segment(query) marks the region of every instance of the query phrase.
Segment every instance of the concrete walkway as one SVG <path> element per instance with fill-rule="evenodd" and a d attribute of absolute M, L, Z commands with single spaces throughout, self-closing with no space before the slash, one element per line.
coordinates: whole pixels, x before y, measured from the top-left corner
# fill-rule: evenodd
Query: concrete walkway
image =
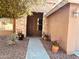
<path fill-rule="evenodd" d="M 43 45 L 40 40 L 40 38 L 28 38 L 30 39 L 29 42 L 27 51 L 26 58 L 27 59 L 50 59 L 49 56 L 46 51 L 44 47 L 43 46 Z"/>

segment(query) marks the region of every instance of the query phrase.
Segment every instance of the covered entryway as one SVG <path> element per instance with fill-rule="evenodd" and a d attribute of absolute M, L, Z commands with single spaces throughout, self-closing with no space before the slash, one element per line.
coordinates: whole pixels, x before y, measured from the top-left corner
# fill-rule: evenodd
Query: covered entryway
<path fill-rule="evenodd" d="M 42 25 L 43 13 L 36 13 L 34 11 L 32 16 L 28 16 L 27 19 L 27 36 L 41 36 L 42 34 Z"/>

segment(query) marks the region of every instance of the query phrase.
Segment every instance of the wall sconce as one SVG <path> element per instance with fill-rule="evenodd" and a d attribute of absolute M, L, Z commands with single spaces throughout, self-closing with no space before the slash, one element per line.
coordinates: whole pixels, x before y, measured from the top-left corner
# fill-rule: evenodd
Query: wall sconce
<path fill-rule="evenodd" d="M 73 11 L 73 15 L 77 17 L 79 16 L 79 9 L 75 9 L 77 10 Z"/>

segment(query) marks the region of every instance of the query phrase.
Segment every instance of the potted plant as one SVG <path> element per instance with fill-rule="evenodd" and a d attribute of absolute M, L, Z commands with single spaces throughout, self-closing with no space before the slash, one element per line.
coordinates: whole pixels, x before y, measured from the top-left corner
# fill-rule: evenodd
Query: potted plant
<path fill-rule="evenodd" d="M 52 41 L 52 52 L 57 53 L 59 49 L 59 45 L 58 45 L 57 41 Z"/>
<path fill-rule="evenodd" d="M 18 34 L 18 40 L 23 40 L 24 39 L 24 35 L 21 30 L 20 32 L 18 32 L 17 36 Z"/>
<path fill-rule="evenodd" d="M 52 39 L 54 39 L 52 42 L 52 52 L 57 53 L 59 49 L 59 46 L 58 41 L 59 43 L 61 39 L 62 38 L 58 36 Z"/>
<path fill-rule="evenodd" d="M 48 41 L 49 39 L 50 41 L 49 36 L 49 35 L 45 33 L 43 33 L 42 36 L 43 39 Z"/>
<path fill-rule="evenodd" d="M 45 34 L 43 38 L 44 40 L 48 40 L 48 38 L 49 36 Z"/>

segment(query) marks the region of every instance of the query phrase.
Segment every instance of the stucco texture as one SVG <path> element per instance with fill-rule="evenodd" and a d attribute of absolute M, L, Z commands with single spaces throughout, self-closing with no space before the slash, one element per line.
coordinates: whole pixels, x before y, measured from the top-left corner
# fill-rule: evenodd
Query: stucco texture
<path fill-rule="evenodd" d="M 68 23 L 69 17 L 69 4 L 66 5 L 55 12 L 46 18 L 46 20 L 43 20 L 47 22 L 46 24 L 48 24 L 43 27 L 47 26 L 45 27 L 48 28 L 44 30 L 48 32 L 46 33 L 49 33 L 51 37 L 51 40 L 54 40 L 54 38 L 59 37 L 61 38 L 61 42 L 59 42 L 60 45 L 66 52 L 67 48 L 67 37 L 68 29 L 68 25 L 69 21 Z"/>

